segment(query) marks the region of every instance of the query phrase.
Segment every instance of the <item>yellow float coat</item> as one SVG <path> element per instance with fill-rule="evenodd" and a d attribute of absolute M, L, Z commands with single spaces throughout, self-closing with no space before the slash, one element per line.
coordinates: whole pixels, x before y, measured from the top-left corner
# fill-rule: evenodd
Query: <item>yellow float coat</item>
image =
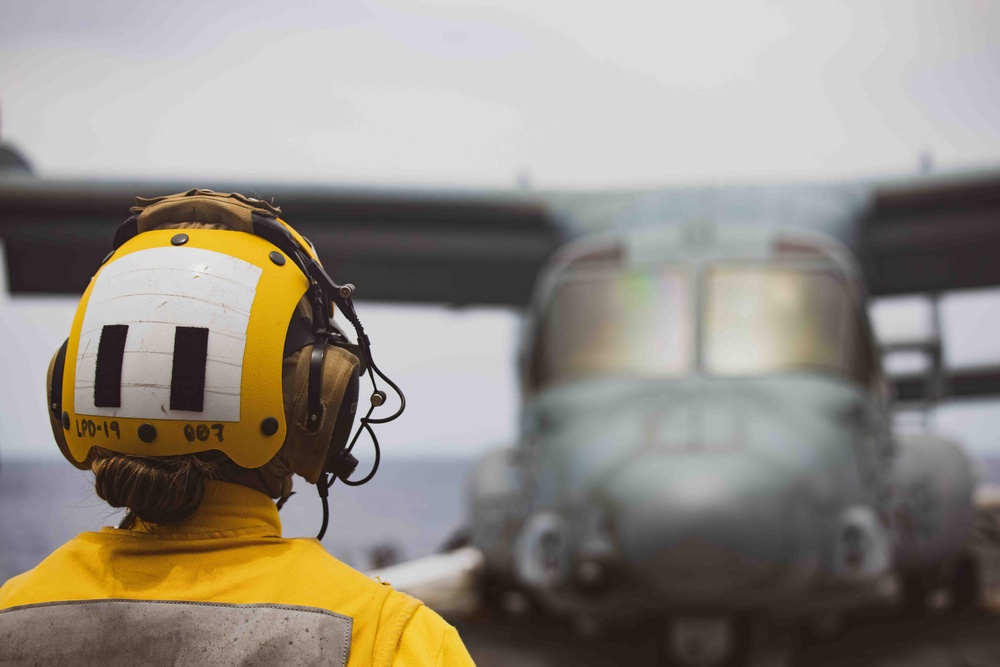
<path fill-rule="evenodd" d="M 240 485 L 208 481 L 202 506 L 190 520 L 170 526 L 141 524 L 134 530 L 105 529 L 81 534 L 52 553 L 35 568 L 7 581 L 0 589 L 0 609 L 45 602 L 115 598 L 123 599 L 196 601 L 241 604 L 268 603 L 317 607 L 353 618 L 349 667 L 467 666 L 474 665 L 455 629 L 417 600 L 363 575 L 330 556 L 316 539 L 283 539 L 277 508 L 264 494 Z"/>

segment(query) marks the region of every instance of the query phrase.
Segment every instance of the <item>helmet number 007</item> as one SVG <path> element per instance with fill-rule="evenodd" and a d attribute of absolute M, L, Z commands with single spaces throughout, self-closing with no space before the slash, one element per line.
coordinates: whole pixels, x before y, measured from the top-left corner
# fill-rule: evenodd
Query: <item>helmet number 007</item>
<path fill-rule="evenodd" d="M 223 442 L 224 438 L 223 434 L 224 430 L 224 424 L 218 423 L 210 424 L 189 424 L 184 425 L 184 434 L 186 439 L 190 442 L 197 440 L 203 442 L 208 440 L 211 435 L 215 436 L 219 442 Z"/>

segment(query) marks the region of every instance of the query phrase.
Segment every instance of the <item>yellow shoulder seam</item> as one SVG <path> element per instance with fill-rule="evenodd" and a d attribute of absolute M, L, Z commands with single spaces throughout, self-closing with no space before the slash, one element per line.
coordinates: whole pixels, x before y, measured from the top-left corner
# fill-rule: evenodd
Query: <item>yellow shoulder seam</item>
<path fill-rule="evenodd" d="M 404 601 L 393 614 L 388 624 L 380 625 L 375 641 L 375 649 L 373 661 L 374 667 L 392 667 L 404 630 L 418 609 L 424 604 L 420 601 L 407 595 L 400 594 Z M 394 596 L 390 595 L 386 600 L 386 603 Z"/>

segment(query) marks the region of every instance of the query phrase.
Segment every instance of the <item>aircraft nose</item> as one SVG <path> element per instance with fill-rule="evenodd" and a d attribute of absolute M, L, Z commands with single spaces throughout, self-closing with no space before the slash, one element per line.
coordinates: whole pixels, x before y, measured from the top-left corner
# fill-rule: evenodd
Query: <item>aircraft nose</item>
<path fill-rule="evenodd" d="M 603 503 L 613 513 L 619 553 L 636 575 L 672 599 L 690 598 L 693 602 L 709 602 L 712 597 L 738 595 L 748 587 L 765 586 L 788 556 L 789 483 L 778 472 L 744 456 L 652 457 L 633 461 L 605 483 Z"/>

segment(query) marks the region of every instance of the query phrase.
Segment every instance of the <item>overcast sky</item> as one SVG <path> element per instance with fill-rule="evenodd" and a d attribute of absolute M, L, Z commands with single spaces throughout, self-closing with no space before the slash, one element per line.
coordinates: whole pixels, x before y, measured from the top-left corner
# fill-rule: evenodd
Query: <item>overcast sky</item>
<path fill-rule="evenodd" d="M 218 177 L 321 182 L 510 187 L 522 172 L 543 188 L 849 176 L 912 171 L 925 150 L 943 167 L 1000 162 L 1000 3 L 993 0 L 886 2 L 536 2 L 529 0 L 398 2 L 174 1 L 169 3 L 26 1 L 0 0 L 0 97 L 3 136 L 21 146 L 45 175 Z"/>
<path fill-rule="evenodd" d="M 580 189 L 742 181 L 814 180 L 916 172 L 920 153 L 931 153 L 937 170 L 1000 164 L 1000 1 L 827 2 L 531 2 L 526 0 L 406 2 L 175 1 L 162 3 L 0 0 L 0 136 L 23 150 L 41 176 L 176 178 L 211 188 L 213 179 L 240 181 L 509 188 L 526 175 L 534 187 Z M 426 453 L 476 451 L 514 438 L 517 399 L 513 362 L 518 319 L 513 312 L 487 309 L 455 310 L 363 304 L 362 313 L 384 369 L 397 371 L 410 396 L 411 412 L 386 437 L 400 449 Z M 0 445 L 4 455 L 55 455 L 44 417 L 44 367 L 68 330 L 74 300 L 12 300 L 0 293 L 2 359 Z M 1000 327 L 996 298 L 972 309 Z M 974 434 L 985 450 L 996 445 L 986 422 Z"/>

